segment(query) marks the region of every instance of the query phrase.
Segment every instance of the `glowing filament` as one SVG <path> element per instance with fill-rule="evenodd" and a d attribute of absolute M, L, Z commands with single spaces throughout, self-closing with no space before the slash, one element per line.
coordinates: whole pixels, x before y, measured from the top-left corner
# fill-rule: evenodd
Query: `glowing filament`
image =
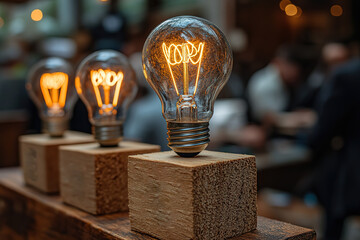
<path fill-rule="evenodd" d="M 43 96 L 46 104 L 48 108 L 58 107 L 63 108 L 65 105 L 67 91 L 68 83 L 68 76 L 66 73 L 60 72 L 57 72 L 53 73 L 43 73 L 40 79 L 40 85 Z"/>
<path fill-rule="evenodd" d="M 122 72 L 117 72 L 117 73 L 111 70 L 106 70 L 100 69 L 98 70 L 92 70 L 90 73 L 91 78 L 91 82 L 92 82 L 95 94 L 98 105 L 101 108 L 103 104 L 107 105 L 105 110 L 111 110 L 112 108 L 117 106 L 118 102 L 119 95 L 123 78 L 124 76 Z M 113 99 L 112 103 L 112 107 L 109 107 L 110 101 L 110 91 L 112 87 L 114 87 L 115 85 L 115 90 Z M 101 85 L 104 91 L 104 103 L 101 97 L 99 86 L 100 87 Z"/>
<path fill-rule="evenodd" d="M 204 47 L 204 43 L 201 41 L 197 47 L 191 42 L 187 41 L 186 43 L 176 45 L 172 43 L 167 47 L 165 43 L 162 44 L 162 49 L 167 62 L 175 89 L 178 96 L 179 93 L 173 72 L 172 67 L 170 67 L 183 63 L 183 71 L 184 91 L 184 95 L 189 95 L 189 79 L 188 64 L 190 63 L 194 65 L 198 64 L 196 78 L 195 83 L 195 87 L 193 95 L 195 95 L 197 88 L 199 78 L 201 62 L 202 60 Z"/>

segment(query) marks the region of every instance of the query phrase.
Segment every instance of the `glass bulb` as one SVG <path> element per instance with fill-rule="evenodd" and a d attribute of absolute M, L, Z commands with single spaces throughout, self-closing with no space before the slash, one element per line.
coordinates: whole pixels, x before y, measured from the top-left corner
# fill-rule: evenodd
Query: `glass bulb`
<path fill-rule="evenodd" d="M 169 147 L 181 156 L 186 157 L 193 157 L 206 148 L 209 141 L 209 121 L 213 114 L 214 101 L 228 79 L 232 69 L 232 51 L 223 33 L 213 24 L 206 20 L 191 16 L 181 16 L 169 19 L 164 22 L 154 29 L 148 37 L 143 48 L 143 68 L 146 79 L 158 95 L 162 103 L 163 115 L 167 122 Z"/>
<path fill-rule="evenodd" d="M 60 58 L 56 58 L 48 58 L 41 61 L 34 65 L 30 70 L 26 87 L 33 101 L 38 108 L 40 117 L 43 122 L 43 129 L 53 137 L 61 137 L 68 126 L 68 122 L 71 116 L 73 107 L 76 99 L 76 94 L 74 86 L 73 70 L 70 64 L 66 61 Z"/>
<path fill-rule="evenodd" d="M 81 63 L 77 71 L 75 82 L 76 89 L 80 97 L 87 107 L 90 121 L 93 126 L 93 132 L 95 139 L 99 142 L 101 146 L 115 146 L 122 140 L 122 126 L 128 106 L 135 97 L 137 92 L 137 85 L 135 79 L 135 73 L 124 55 L 114 50 L 102 50 L 94 53 L 85 58 Z"/>

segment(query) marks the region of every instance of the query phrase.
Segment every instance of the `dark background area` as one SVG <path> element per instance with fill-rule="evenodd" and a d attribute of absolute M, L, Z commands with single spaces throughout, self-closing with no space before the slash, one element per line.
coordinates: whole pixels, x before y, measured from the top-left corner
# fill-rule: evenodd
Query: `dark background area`
<path fill-rule="evenodd" d="M 306 142 L 306 137 L 317 120 L 309 121 L 310 125 L 293 127 L 293 121 L 301 117 L 315 119 L 318 113 L 315 104 L 305 107 L 312 112 L 298 112 L 299 108 L 291 107 L 280 113 L 297 113 L 285 119 L 278 116 L 260 120 L 255 118 L 249 95 L 249 82 L 256 72 L 274 62 L 279 53 L 279 47 L 289 46 L 306 56 L 307 69 L 303 68 L 299 85 L 295 89 L 302 95 L 317 95 L 316 91 L 312 92 L 306 85 L 312 85 L 311 73 L 320 73 L 326 78 L 331 75 L 335 69 L 325 70 L 324 47 L 331 43 L 341 44 L 346 50 L 348 60 L 358 57 L 360 53 L 360 1 L 355 0 L 200 0 L 0 0 L 0 167 L 15 166 L 19 164 L 18 153 L 18 137 L 23 134 L 41 133 L 41 123 L 37 109 L 28 96 L 25 87 L 29 70 L 35 63 L 44 58 L 54 56 L 63 58 L 70 62 L 75 69 L 84 58 L 94 51 L 102 49 L 112 49 L 120 51 L 129 58 L 137 74 L 139 91 L 136 101 L 129 109 L 129 118 L 124 127 L 125 138 L 162 145 L 162 150 L 167 150 L 166 131 L 165 121 L 162 117 L 160 102 L 149 87 L 142 74 L 141 53 L 144 42 L 151 30 L 166 19 L 180 15 L 192 15 L 205 18 L 216 24 L 225 34 L 232 47 L 234 59 L 233 71 L 229 81 L 221 93 L 215 106 L 215 112 L 211 124 L 211 143 L 208 148 L 212 150 L 256 154 L 259 179 L 259 214 L 316 229 L 322 237 L 323 209 L 309 186 L 309 175 L 315 168 L 313 158 L 319 156 L 311 150 Z M 91 127 L 84 104 L 79 99 L 75 105 L 69 129 L 91 133 Z M 360 221 L 356 218 L 348 221 L 342 239 L 355 239 L 360 236 Z M 343 138 L 333 138 L 327 154 L 331 155 L 341 149 Z M 155 109 L 145 108 L 143 104 L 152 102 Z M 147 116 L 139 119 L 139 112 L 145 112 Z M 137 129 L 146 129 L 139 133 Z"/>

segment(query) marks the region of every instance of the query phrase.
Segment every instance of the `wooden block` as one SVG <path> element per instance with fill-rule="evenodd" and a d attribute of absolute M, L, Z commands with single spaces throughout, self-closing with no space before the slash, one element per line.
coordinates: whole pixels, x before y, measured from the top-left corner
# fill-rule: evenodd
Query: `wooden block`
<path fill-rule="evenodd" d="M 94 142 L 93 136 L 89 134 L 78 132 L 66 131 L 63 137 L 59 138 L 53 138 L 46 134 L 23 135 L 19 138 L 20 144 L 20 156 L 24 177 L 26 184 L 30 185 L 46 193 L 55 193 L 59 192 L 59 161 L 58 150 L 59 146 L 65 145 L 85 143 Z"/>
<path fill-rule="evenodd" d="M 93 214 L 104 214 L 128 210 L 128 182 L 127 167 L 129 155 L 140 154 L 160 151 L 160 146 L 133 142 L 122 141 L 119 147 L 99 147 L 98 143 L 66 146 L 60 148 L 60 175 L 61 195 L 64 202 L 79 208 Z"/>
<path fill-rule="evenodd" d="M 204 151 L 198 156 L 194 158 L 180 158 L 173 151 L 140 155 L 129 157 L 128 171 L 129 177 L 129 201 L 130 221 L 132 230 L 139 231 L 161 239 L 225 239 L 254 230 L 257 224 L 256 190 L 256 165 L 254 156 Z"/>

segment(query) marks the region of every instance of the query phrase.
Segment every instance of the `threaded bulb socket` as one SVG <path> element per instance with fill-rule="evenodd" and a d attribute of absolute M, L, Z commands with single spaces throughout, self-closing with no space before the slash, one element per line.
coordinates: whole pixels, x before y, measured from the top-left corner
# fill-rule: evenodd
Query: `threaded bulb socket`
<path fill-rule="evenodd" d="M 94 136 L 96 141 L 103 147 L 112 147 L 117 146 L 120 141 L 122 140 L 123 136 L 123 126 L 124 125 L 121 124 L 117 125 L 111 125 L 105 126 L 93 125 L 92 130 Z"/>
<path fill-rule="evenodd" d="M 63 118 L 51 118 L 43 121 L 43 132 L 47 133 L 52 137 L 56 138 L 57 137 L 61 137 L 65 134 L 64 133 L 68 128 L 68 120 Z"/>
<path fill-rule="evenodd" d="M 194 157 L 207 147 L 209 140 L 210 135 L 209 134 L 209 122 L 180 123 L 182 122 L 167 122 L 168 136 L 168 142 L 169 142 L 168 146 L 181 157 Z"/>

